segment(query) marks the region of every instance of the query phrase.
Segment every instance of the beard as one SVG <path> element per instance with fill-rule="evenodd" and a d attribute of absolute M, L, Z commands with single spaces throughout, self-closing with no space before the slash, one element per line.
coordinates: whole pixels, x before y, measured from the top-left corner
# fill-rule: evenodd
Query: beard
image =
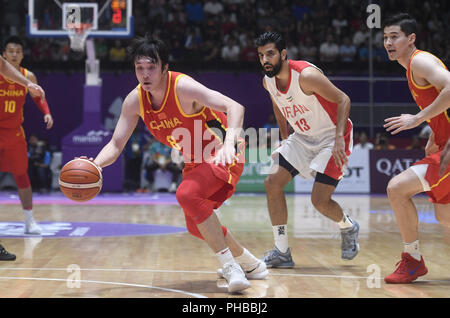
<path fill-rule="evenodd" d="M 266 75 L 270 78 L 274 77 L 275 76 L 280 72 L 282 65 L 282 59 L 280 55 L 280 58 L 277 64 L 273 65 L 269 63 L 265 63 L 263 66 L 263 70 L 265 74 Z M 272 66 L 272 70 L 268 71 L 265 68 L 266 65 Z"/>

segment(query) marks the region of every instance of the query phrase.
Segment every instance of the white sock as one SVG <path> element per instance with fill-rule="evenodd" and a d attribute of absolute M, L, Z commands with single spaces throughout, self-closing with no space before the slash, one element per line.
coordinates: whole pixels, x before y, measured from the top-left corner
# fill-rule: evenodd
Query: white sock
<path fill-rule="evenodd" d="M 228 247 L 222 250 L 217 253 L 216 254 L 222 266 L 227 263 L 235 263 L 235 261 L 231 252 Z"/>
<path fill-rule="evenodd" d="M 404 252 L 408 253 L 414 258 L 419 261 L 421 260 L 421 254 L 419 250 L 419 242 L 417 239 L 416 241 L 409 243 L 404 243 Z"/>
<path fill-rule="evenodd" d="M 257 264 L 259 261 L 256 257 L 249 252 L 245 247 L 243 250 L 243 252 L 240 256 L 236 257 L 235 256 L 235 261 L 244 267 L 251 266 Z"/>
<path fill-rule="evenodd" d="M 288 242 L 287 226 L 286 224 L 284 225 L 279 225 L 273 226 L 273 230 L 275 245 L 281 253 L 286 253 L 289 247 Z"/>
<path fill-rule="evenodd" d="M 348 215 L 344 214 L 344 215 L 343 219 L 339 222 L 337 222 L 337 223 L 340 228 L 340 229 L 344 229 L 348 228 L 353 227 L 354 224 L 353 223 L 351 219 Z"/>
<path fill-rule="evenodd" d="M 24 210 L 25 220 L 25 221 L 29 221 L 33 220 L 33 210 L 31 209 L 29 210 Z"/>

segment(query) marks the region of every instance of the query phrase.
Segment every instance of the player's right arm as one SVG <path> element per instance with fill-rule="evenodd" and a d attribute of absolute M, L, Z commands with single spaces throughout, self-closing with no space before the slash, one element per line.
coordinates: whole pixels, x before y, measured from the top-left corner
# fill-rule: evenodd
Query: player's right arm
<path fill-rule="evenodd" d="M 115 162 L 123 150 L 126 144 L 133 132 L 137 124 L 140 117 L 139 100 L 137 88 L 136 88 L 127 96 L 123 103 L 121 114 L 111 139 L 100 152 L 94 160 L 94 163 L 101 168 L 108 166 Z"/>
<path fill-rule="evenodd" d="M 25 77 L 1 56 L 0 57 L 0 74 L 13 81 L 23 86 L 27 87 L 31 94 L 44 98 L 45 94 L 44 90 L 38 85 L 33 83 Z"/>
<path fill-rule="evenodd" d="M 431 104 L 414 115 L 408 114 L 402 114 L 398 116 L 385 119 L 386 124 L 384 126 L 387 131 L 392 131 L 391 134 L 396 134 L 401 131 L 414 128 L 436 116 L 444 112 L 449 108 L 450 102 L 450 72 L 446 70 L 438 59 L 429 54 L 418 54 L 411 62 L 411 70 L 416 77 L 435 87 L 439 92 L 439 94 Z"/>
<path fill-rule="evenodd" d="M 270 94 L 269 92 L 269 95 L 271 99 L 272 104 L 274 113 L 278 126 L 280 130 L 281 139 L 283 140 L 287 139 L 289 134 L 286 120 L 279 109 L 277 105 Z M 263 78 L 263 86 L 268 92 L 267 86 L 265 82 L 265 78 Z"/>

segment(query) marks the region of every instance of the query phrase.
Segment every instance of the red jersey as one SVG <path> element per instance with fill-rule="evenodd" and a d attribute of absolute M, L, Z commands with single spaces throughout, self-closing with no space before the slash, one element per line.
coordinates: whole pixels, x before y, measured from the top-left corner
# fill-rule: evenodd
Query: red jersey
<path fill-rule="evenodd" d="M 415 50 L 411 56 L 408 65 L 406 74 L 407 76 L 409 88 L 414 99 L 421 110 L 427 107 L 436 99 L 440 92 L 437 88 L 430 84 L 426 86 L 421 86 L 414 82 L 411 72 L 411 63 L 413 59 L 417 54 L 422 52 L 424 53 L 431 54 L 431 53 L 419 50 Z M 441 151 L 450 137 L 450 111 L 447 107 L 446 111 L 430 119 L 428 123 L 434 133 L 435 141 Z M 438 59 L 444 68 L 447 69 L 445 65 Z"/>
<path fill-rule="evenodd" d="M 27 88 L 4 77 L 0 75 L 0 128 L 19 128 L 23 121 L 23 109 L 26 99 L 26 95 L 28 92 Z M 20 71 L 26 78 L 28 70 L 27 69 L 21 67 Z"/>
<path fill-rule="evenodd" d="M 205 106 L 198 113 L 189 115 L 184 113 L 176 92 L 176 86 L 178 81 L 184 74 L 170 71 L 168 74 L 168 82 L 162 106 L 157 110 L 153 109 L 151 104 L 150 93 L 146 91 L 139 84 L 138 87 L 140 106 L 140 115 L 148 129 L 156 139 L 172 148 L 179 150 L 182 153 L 185 163 L 200 163 L 209 159 L 214 153 L 214 147 L 222 143 L 227 129 L 227 118 L 224 113 L 215 111 Z M 210 153 L 203 156 L 204 151 Z"/>

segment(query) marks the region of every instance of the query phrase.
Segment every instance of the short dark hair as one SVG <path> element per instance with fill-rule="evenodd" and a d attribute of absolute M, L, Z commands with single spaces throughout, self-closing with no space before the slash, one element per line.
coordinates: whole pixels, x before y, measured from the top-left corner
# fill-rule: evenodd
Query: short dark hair
<path fill-rule="evenodd" d="M 11 36 L 5 40 L 3 47 L 2 52 L 5 52 L 7 45 L 11 43 L 20 45 L 23 49 L 23 41 L 17 36 Z"/>
<path fill-rule="evenodd" d="M 258 47 L 263 46 L 269 43 L 274 43 L 279 52 L 286 48 L 286 44 L 284 39 L 282 35 L 279 33 L 275 31 L 269 31 L 262 34 L 257 38 L 256 42 L 256 46 Z"/>
<path fill-rule="evenodd" d="M 169 54 L 168 49 L 164 42 L 158 39 L 154 38 L 147 34 L 143 37 L 138 37 L 132 40 L 131 44 L 127 48 L 127 52 L 134 62 L 138 57 L 148 57 L 154 61 L 156 64 L 159 58 L 161 60 L 162 68 L 168 63 L 169 59 Z"/>
<path fill-rule="evenodd" d="M 410 16 L 409 14 L 405 13 L 398 13 L 388 17 L 385 21 L 383 25 L 383 28 L 390 26 L 394 26 L 396 25 L 400 26 L 401 31 L 405 33 L 407 36 L 413 33 L 417 34 L 418 27 L 417 26 L 417 21 Z"/>

